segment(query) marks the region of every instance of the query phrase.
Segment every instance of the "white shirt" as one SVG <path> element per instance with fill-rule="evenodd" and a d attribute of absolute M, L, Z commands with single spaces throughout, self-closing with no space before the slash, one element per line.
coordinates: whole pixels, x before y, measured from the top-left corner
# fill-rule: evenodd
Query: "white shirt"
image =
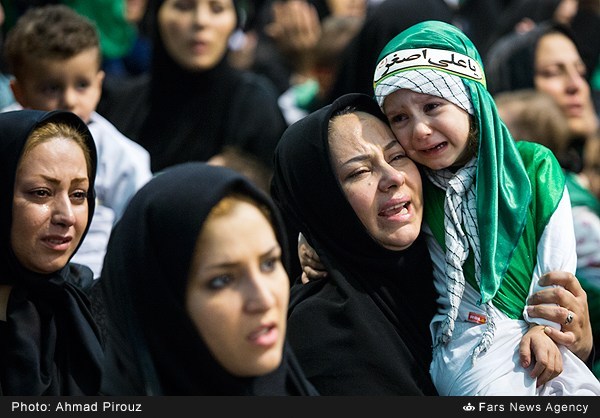
<path fill-rule="evenodd" d="M 528 375 L 530 370 L 521 367 L 519 357 L 519 344 L 530 323 L 561 327 L 541 318 L 530 318 L 524 310 L 525 320 L 512 320 L 497 308 L 493 309 L 496 330 L 493 343 L 485 353 L 480 354 L 475 364 L 471 364 L 471 353 L 480 340 L 484 326 L 469 321 L 470 315 L 486 316 L 486 311 L 478 302 L 480 298 L 479 293 L 467 281 L 452 339 L 445 345 L 439 345 L 434 349 L 430 372 L 440 396 L 500 396 L 565 395 L 600 396 L 600 383 L 585 364 L 564 346 L 559 346 L 563 359 L 563 372 L 543 386 L 536 387 L 536 381 Z M 529 295 L 539 290 L 538 280 L 543 273 L 550 271 L 575 271 L 576 261 L 575 242 L 569 196 L 567 190 L 547 225 L 538 243 L 536 264 L 532 277 Z M 425 224 L 423 230 L 426 235 L 434 266 L 435 286 L 437 290 L 440 308 L 430 324 L 433 341 L 437 341 L 441 323 L 449 310 L 449 302 L 445 287 L 444 252 Z"/>

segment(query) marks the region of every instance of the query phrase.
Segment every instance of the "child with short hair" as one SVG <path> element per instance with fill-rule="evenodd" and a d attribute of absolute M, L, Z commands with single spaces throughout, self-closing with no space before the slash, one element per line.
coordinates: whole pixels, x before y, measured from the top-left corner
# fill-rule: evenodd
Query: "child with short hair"
<path fill-rule="evenodd" d="M 104 73 L 101 69 L 102 62 L 99 37 L 96 28 L 92 22 L 64 4 L 29 8 L 18 20 L 8 33 L 3 47 L 9 71 L 12 75 L 11 88 L 17 102 L 1 110 L 3 111 L 25 108 L 41 110 L 68 110 L 78 115 L 89 127 L 97 148 L 98 158 L 98 168 L 96 182 L 97 205 L 88 235 L 72 260 L 90 267 L 94 272 L 94 277 L 99 278 L 108 239 L 115 222 L 119 219 L 133 194 L 152 177 L 149 153 L 141 146 L 123 135 L 107 120 L 95 111 L 101 96 Z"/>
<path fill-rule="evenodd" d="M 561 168 L 551 151 L 541 145 L 529 142 L 515 142 L 499 116 L 493 99 L 487 90 L 481 58 L 473 43 L 455 26 L 437 21 L 425 21 L 412 26 L 392 39 L 380 53 L 374 76 L 375 97 L 388 119 L 395 135 L 410 158 L 422 166 L 425 206 L 425 218 L 430 252 L 434 261 L 435 281 L 440 307 L 431 324 L 434 347 L 431 374 L 440 395 L 600 395 L 600 383 L 585 364 L 564 346 L 560 346 L 560 356 L 552 351 L 554 343 L 548 345 L 549 361 L 562 361 L 564 372 L 538 388 L 535 379 L 519 362 L 519 342 L 530 327 L 537 327 L 544 333 L 543 323 L 560 329 L 562 325 L 528 317 L 526 298 L 539 289 L 538 281 L 543 273 L 555 270 L 574 272 L 576 264 L 575 242 L 569 198 Z M 567 310 L 563 328 L 573 321 L 573 313 Z"/>

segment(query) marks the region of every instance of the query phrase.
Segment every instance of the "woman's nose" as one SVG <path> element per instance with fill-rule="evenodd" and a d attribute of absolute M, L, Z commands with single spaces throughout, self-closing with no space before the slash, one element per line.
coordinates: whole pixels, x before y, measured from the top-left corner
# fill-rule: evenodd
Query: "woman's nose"
<path fill-rule="evenodd" d="M 567 91 L 572 94 L 573 93 L 578 92 L 587 81 L 581 75 L 577 70 L 571 70 L 565 72 L 567 83 Z"/>
<path fill-rule="evenodd" d="M 405 173 L 396 169 L 388 164 L 387 166 L 383 168 L 381 177 L 379 185 L 381 190 L 385 192 L 392 187 L 397 187 L 402 186 L 405 182 Z"/>
<path fill-rule="evenodd" d="M 193 22 L 196 27 L 202 27 L 206 25 L 210 19 L 210 14 L 208 8 L 210 6 L 205 6 L 201 4 L 195 7 L 193 18 Z"/>
<path fill-rule="evenodd" d="M 67 195 L 66 197 L 57 197 L 53 209 L 52 218 L 52 222 L 55 224 L 67 226 L 72 226 L 75 222 L 75 217 L 70 199 Z"/>
<path fill-rule="evenodd" d="M 253 313 L 266 311 L 273 306 L 275 299 L 271 290 L 267 283 L 267 281 L 259 271 L 251 274 L 253 276 L 248 280 L 248 284 L 246 287 L 246 301 L 245 306 L 247 311 Z"/>

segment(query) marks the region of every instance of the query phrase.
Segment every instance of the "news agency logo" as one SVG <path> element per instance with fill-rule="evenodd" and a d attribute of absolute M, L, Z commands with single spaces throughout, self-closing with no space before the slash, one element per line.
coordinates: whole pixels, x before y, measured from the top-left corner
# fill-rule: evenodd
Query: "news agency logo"
<path fill-rule="evenodd" d="M 474 411 L 475 409 L 475 407 L 469 402 L 467 405 L 463 406 L 463 410 L 469 412 Z"/>

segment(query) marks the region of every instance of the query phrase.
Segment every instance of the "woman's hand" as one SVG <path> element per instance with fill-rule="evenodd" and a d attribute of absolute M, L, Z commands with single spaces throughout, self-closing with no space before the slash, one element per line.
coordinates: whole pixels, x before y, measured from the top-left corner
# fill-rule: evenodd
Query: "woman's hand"
<path fill-rule="evenodd" d="M 325 278 L 328 275 L 324 265 L 320 261 L 319 257 L 313 248 L 309 245 L 304 236 L 300 232 L 298 240 L 298 255 L 302 271 L 301 279 L 303 284 L 305 284 L 312 280 L 316 280 Z"/>
<path fill-rule="evenodd" d="M 587 295 L 576 278 L 572 273 L 556 271 L 545 274 L 540 279 L 540 285 L 548 287 L 530 296 L 527 309 L 530 316 L 544 318 L 562 324 L 561 330 L 545 327 L 545 333 L 557 343 L 567 347 L 582 360 L 586 362 L 591 353 L 593 345 L 593 337 L 588 308 Z M 545 304 L 558 304 L 558 306 Z M 555 284 L 560 286 L 550 286 Z"/>

